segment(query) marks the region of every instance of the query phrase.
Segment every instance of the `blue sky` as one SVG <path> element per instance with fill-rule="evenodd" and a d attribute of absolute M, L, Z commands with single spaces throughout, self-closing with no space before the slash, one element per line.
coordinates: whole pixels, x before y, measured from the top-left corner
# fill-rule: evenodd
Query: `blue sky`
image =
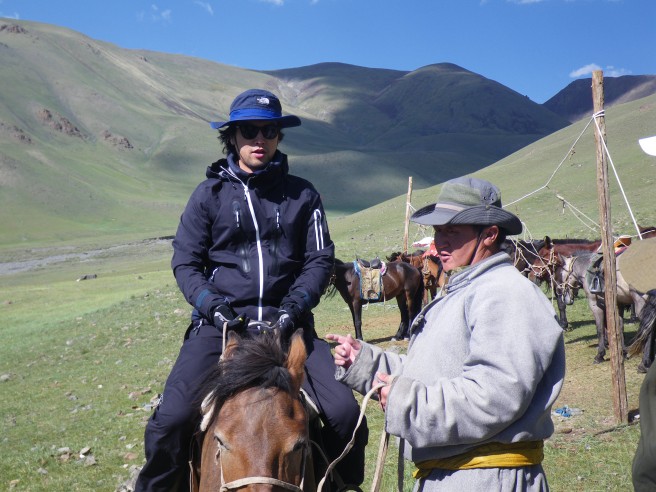
<path fill-rule="evenodd" d="M 99 40 L 110 42 L 122 47 L 188 55 L 240 67 L 263 70 L 298 67 L 323 62 L 342 62 L 361 66 L 411 71 L 432 63 L 450 62 L 499 82 L 539 103 L 544 102 L 577 78 L 590 77 L 592 70 L 602 69 L 605 76 L 656 74 L 656 0 L 149 0 L 115 0 L 108 2 L 88 0 L 0 0 L 0 16 L 48 23 L 67 27 Z"/>

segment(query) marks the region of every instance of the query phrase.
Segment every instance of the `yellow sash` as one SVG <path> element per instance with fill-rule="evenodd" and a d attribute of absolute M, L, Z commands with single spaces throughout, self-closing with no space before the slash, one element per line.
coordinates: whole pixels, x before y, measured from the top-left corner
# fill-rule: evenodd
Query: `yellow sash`
<path fill-rule="evenodd" d="M 513 468 L 533 465 L 541 463 L 544 457 L 543 448 L 543 440 L 511 443 L 492 443 L 479 446 L 467 452 L 447 458 L 429 460 L 415 463 L 416 469 L 413 474 L 413 478 L 423 478 L 429 475 L 433 469 L 460 470 L 479 468 Z"/>

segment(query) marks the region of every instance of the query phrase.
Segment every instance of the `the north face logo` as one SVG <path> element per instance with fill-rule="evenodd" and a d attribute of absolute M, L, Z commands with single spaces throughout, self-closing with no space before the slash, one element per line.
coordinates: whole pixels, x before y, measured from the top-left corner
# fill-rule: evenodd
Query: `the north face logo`
<path fill-rule="evenodd" d="M 257 100 L 258 103 L 263 105 L 267 106 L 271 103 L 270 102 L 269 98 L 265 97 L 258 97 Z"/>

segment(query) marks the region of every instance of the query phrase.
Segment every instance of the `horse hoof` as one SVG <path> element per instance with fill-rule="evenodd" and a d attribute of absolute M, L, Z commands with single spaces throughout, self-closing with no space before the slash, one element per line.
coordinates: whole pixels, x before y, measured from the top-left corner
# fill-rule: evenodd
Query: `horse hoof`
<path fill-rule="evenodd" d="M 595 364 L 599 364 L 604 362 L 605 361 L 604 357 L 595 357 L 593 363 Z"/>
<path fill-rule="evenodd" d="M 639 364 L 637 368 L 637 372 L 641 374 L 646 374 L 648 370 L 649 369 L 645 367 L 643 363 Z"/>
<path fill-rule="evenodd" d="M 397 337 L 396 336 L 392 336 L 394 337 L 391 337 L 391 341 L 398 341 Z"/>

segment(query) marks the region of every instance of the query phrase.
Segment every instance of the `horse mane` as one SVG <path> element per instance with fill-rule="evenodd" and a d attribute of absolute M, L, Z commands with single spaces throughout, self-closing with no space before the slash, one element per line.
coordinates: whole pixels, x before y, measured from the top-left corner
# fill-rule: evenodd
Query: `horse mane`
<path fill-rule="evenodd" d="M 393 252 L 387 257 L 387 261 L 392 262 L 397 260 L 401 260 L 403 256 L 403 253 L 401 252 Z"/>
<path fill-rule="evenodd" d="M 211 415 L 204 416 L 204 423 L 213 421 L 225 401 L 241 391 L 252 388 L 274 388 L 288 392 L 292 391 L 291 376 L 285 365 L 287 355 L 280 342 L 278 336 L 271 332 L 263 332 L 251 338 L 242 338 L 236 334 L 231 334 L 231 340 L 223 357 L 218 364 L 207 376 L 202 386 L 201 395 L 206 395 L 202 405 L 203 409 L 210 409 Z"/>

